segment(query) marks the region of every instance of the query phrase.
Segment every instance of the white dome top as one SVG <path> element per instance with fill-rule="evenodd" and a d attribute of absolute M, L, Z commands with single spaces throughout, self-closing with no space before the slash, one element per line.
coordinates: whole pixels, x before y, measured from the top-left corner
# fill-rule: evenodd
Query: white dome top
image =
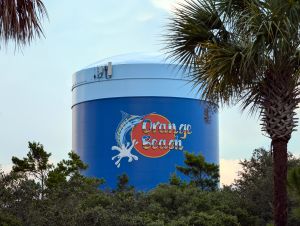
<path fill-rule="evenodd" d="M 73 84 L 72 88 L 73 106 L 79 103 L 92 100 L 109 98 L 132 97 L 170 97 L 183 98 L 200 99 L 200 95 L 191 80 L 188 73 L 175 62 L 167 61 L 166 56 L 156 53 L 133 53 L 129 54 L 124 54 L 103 59 L 77 72 L 73 76 Z M 110 76 L 103 75 L 110 70 Z M 108 69 L 108 65 L 110 65 L 110 69 Z"/>
<path fill-rule="evenodd" d="M 167 56 L 163 54 L 159 53 L 152 53 L 138 52 L 134 52 L 136 53 L 123 54 L 105 58 L 92 64 L 88 65 L 85 69 L 103 65 L 107 64 L 108 62 L 112 62 L 113 65 L 130 64 L 174 64 L 176 63 L 171 60 L 167 59 Z"/>

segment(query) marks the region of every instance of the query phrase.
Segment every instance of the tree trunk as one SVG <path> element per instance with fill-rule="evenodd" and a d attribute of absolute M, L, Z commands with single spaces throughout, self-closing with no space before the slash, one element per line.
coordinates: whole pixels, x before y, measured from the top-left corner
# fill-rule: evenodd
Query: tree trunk
<path fill-rule="evenodd" d="M 274 197 L 273 203 L 275 226 L 287 226 L 287 145 L 288 141 L 282 139 L 272 140 L 273 150 L 273 163 Z"/>

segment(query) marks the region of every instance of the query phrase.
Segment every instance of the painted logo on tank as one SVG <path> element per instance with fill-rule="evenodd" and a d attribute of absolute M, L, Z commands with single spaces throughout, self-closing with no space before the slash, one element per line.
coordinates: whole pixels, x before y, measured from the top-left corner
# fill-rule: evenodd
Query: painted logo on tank
<path fill-rule="evenodd" d="M 115 159 L 115 165 L 119 168 L 121 165 L 121 160 L 124 158 L 128 158 L 128 162 L 132 162 L 139 159 L 138 155 L 131 153 L 135 150 L 144 157 L 153 158 L 158 158 L 166 155 L 172 150 L 184 150 L 183 142 L 192 131 L 191 124 L 181 124 L 178 126 L 167 118 L 159 114 L 153 113 L 144 116 L 132 115 L 122 112 L 122 119 L 117 128 L 115 135 L 117 146 L 112 146 L 112 150 L 116 150 L 120 153 L 112 157 L 113 162 Z M 127 141 L 127 137 L 131 137 L 130 141 Z"/>

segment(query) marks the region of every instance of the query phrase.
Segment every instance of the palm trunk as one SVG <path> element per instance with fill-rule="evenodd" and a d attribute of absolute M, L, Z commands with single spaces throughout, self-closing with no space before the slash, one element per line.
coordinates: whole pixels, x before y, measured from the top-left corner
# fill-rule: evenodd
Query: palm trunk
<path fill-rule="evenodd" d="M 273 180 L 274 185 L 273 208 L 275 226 L 287 226 L 287 212 L 288 208 L 287 203 L 287 145 L 296 126 L 297 122 L 295 110 L 299 102 L 297 98 L 299 94 L 296 88 L 298 83 L 292 76 L 293 72 L 287 67 L 284 73 L 278 74 L 269 70 L 265 80 L 261 87 L 262 101 L 262 130 L 266 132 L 272 140 L 273 162 Z M 285 62 L 286 66 L 289 62 Z M 279 61 L 279 63 L 284 63 Z"/>
<path fill-rule="evenodd" d="M 287 144 L 288 142 L 283 139 L 272 140 L 273 150 L 273 166 L 274 188 L 274 214 L 275 226 L 286 226 L 287 224 Z"/>

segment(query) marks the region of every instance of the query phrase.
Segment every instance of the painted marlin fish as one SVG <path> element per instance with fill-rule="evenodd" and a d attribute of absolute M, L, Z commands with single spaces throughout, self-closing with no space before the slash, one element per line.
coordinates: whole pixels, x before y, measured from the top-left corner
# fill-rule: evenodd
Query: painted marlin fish
<path fill-rule="evenodd" d="M 143 116 L 141 116 L 131 115 L 122 111 L 121 110 L 122 115 L 122 119 L 118 126 L 118 127 L 115 134 L 115 138 L 119 147 L 120 147 L 127 144 L 126 136 L 129 131 L 132 130 L 133 127 L 138 124 L 143 120 Z"/>
<path fill-rule="evenodd" d="M 126 157 L 128 158 L 128 162 L 132 162 L 133 159 L 138 160 L 137 156 L 132 154 L 131 151 L 133 149 L 134 145 L 138 143 L 136 140 L 133 140 L 131 145 L 130 146 L 130 142 L 127 142 L 126 137 L 127 133 L 136 125 L 140 123 L 143 119 L 143 117 L 142 116 L 130 115 L 122 111 L 122 119 L 118 126 L 118 127 L 115 134 L 115 138 L 118 145 L 119 146 L 112 146 L 112 150 L 116 150 L 120 153 L 112 157 L 112 160 L 118 159 L 115 163 L 115 165 L 119 168 L 121 164 L 121 160 Z"/>

